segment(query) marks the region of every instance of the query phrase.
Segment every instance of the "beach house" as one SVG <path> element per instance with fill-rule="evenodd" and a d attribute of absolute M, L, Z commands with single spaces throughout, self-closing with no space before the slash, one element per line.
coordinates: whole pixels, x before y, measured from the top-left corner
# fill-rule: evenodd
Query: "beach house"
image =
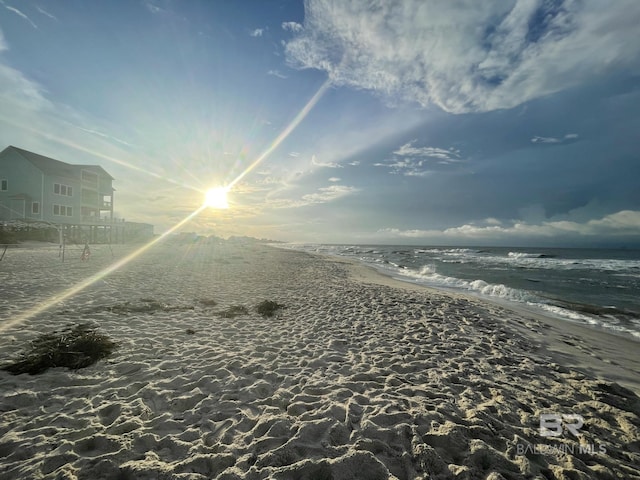
<path fill-rule="evenodd" d="M 7 220 L 24 219 L 59 224 L 101 223 L 113 220 L 113 177 L 98 165 L 74 165 L 9 145 L 0 154 L 0 219 Z"/>
<path fill-rule="evenodd" d="M 114 198 L 113 177 L 99 165 L 70 164 L 13 146 L 9 146 L 0 153 L 0 222 L 7 223 L 24 222 L 30 225 L 44 224 L 53 226 L 79 241 L 123 241 L 132 235 L 127 235 L 127 228 L 138 237 L 141 231 L 144 236 L 153 235 L 153 226 L 114 219 Z"/>

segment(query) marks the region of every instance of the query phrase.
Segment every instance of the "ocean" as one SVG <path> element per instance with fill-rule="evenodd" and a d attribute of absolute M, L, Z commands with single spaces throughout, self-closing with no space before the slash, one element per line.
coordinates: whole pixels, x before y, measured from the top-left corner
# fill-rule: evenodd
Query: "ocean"
<path fill-rule="evenodd" d="M 460 291 L 503 303 L 514 304 L 554 317 L 599 328 L 640 341 L 640 250 L 604 249 L 471 247 L 467 248 L 409 246 L 291 244 L 288 247 L 316 253 L 347 257 L 357 260 L 399 280 L 441 289 Z"/>

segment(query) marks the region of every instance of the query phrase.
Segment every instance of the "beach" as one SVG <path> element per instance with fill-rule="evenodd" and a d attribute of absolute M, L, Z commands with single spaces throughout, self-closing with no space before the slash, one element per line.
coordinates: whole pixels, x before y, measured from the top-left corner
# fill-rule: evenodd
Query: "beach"
<path fill-rule="evenodd" d="M 135 249 L 129 246 L 94 246 L 89 261 L 81 262 L 73 250 L 62 264 L 54 248 L 12 248 L 0 264 L 0 364 L 8 364 L 39 334 L 88 321 L 120 344 L 110 357 L 77 371 L 55 368 L 38 375 L 0 373 L 0 479 L 388 479 L 640 479 L 640 363 L 637 341 L 468 297 L 395 281 L 355 262 L 256 244 L 225 243 L 158 244 L 105 277 L 95 275 Z M 42 312 L 33 309 L 93 275 L 95 282 Z M 271 318 L 260 315 L 254 307 L 266 299 L 283 305 Z M 541 414 L 550 422 L 552 436 L 540 429 Z M 552 429 L 561 423 L 577 432 Z"/>

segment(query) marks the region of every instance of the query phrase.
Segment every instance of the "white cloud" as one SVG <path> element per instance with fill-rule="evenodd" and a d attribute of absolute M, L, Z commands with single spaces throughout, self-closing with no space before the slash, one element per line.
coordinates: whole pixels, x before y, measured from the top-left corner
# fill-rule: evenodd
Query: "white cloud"
<path fill-rule="evenodd" d="M 347 196 L 359 191 L 357 188 L 351 186 L 337 185 L 332 185 L 327 187 L 319 188 L 317 193 L 307 194 L 302 197 L 303 200 L 307 205 L 312 204 L 325 203 Z"/>
<path fill-rule="evenodd" d="M 564 135 L 564 137 L 550 137 L 534 136 L 531 140 L 532 143 L 551 144 L 558 144 L 562 143 L 579 138 L 579 135 L 574 133 Z"/>
<path fill-rule="evenodd" d="M 57 17 L 50 13 L 46 11 L 41 7 L 40 6 L 36 6 L 37 11 L 46 16 L 54 20 L 58 20 Z"/>
<path fill-rule="evenodd" d="M 421 147 L 415 147 L 416 140 L 401 145 L 397 150 L 393 152 L 393 159 L 383 162 L 374 164 L 374 166 L 389 168 L 392 174 L 400 174 L 406 176 L 427 176 L 433 173 L 434 169 L 461 162 L 459 150 L 452 147 L 448 149 L 427 146 Z"/>
<path fill-rule="evenodd" d="M 6 5 L 3 4 L 6 9 L 16 14 L 24 19 L 31 24 L 32 27 L 36 29 L 38 28 L 36 24 L 25 14 L 21 11 L 14 7 Z"/>
<path fill-rule="evenodd" d="M 4 63 L 0 54 L 0 135 L 0 144 L 13 144 L 34 151 L 54 156 L 58 154 L 63 158 L 71 153 L 71 158 L 98 158 L 122 165 L 129 163 L 118 159 L 128 153 L 120 149 L 122 145 L 132 146 L 126 142 L 106 133 L 109 129 L 101 126 L 93 127 L 92 125 L 105 125 L 101 121 L 89 117 L 64 104 L 51 100 L 45 87 L 29 78 L 20 71 Z M 7 46 L 0 31 L 0 50 L 7 50 Z"/>
<path fill-rule="evenodd" d="M 256 29 L 251 32 L 250 31 L 250 36 L 255 37 L 260 37 L 263 35 L 264 31 L 264 29 L 260 28 L 256 28 Z"/>
<path fill-rule="evenodd" d="M 316 155 L 312 155 L 311 160 L 312 165 L 320 167 L 329 168 L 344 168 L 339 163 L 333 162 L 322 162 L 317 159 Z"/>
<path fill-rule="evenodd" d="M 155 14 L 165 13 L 165 10 L 148 0 L 144 2 L 145 7 L 152 13 Z"/>
<path fill-rule="evenodd" d="M 437 159 L 448 162 L 458 162 L 460 158 L 460 151 L 452 147 L 448 150 L 440 148 L 427 146 L 423 147 L 414 147 L 416 140 L 414 140 L 403 145 L 397 150 L 393 152 L 394 155 L 404 157 L 428 157 Z"/>
<path fill-rule="evenodd" d="M 564 220 L 555 221 L 549 220 L 535 224 L 518 221 L 511 222 L 510 226 L 501 226 L 501 222 L 495 219 L 486 219 L 487 226 L 479 226 L 468 224 L 442 230 L 402 230 L 394 228 L 381 229 L 378 233 L 394 237 L 405 238 L 421 238 L 446 241 L 471 240 L 501 241 L 506 240 L 532 240 L 563 238 L 588 238 L 597 237 L 612 238 L 624 236 L 640 236 L 640 211 L 623 210 L 597 219 L 593 219 L 583 222 Z"/>
<path fill-rule="evenodd" d="M 0 112 L 8 113 L 15 108 L 31 110 L 41 110 L 50 108 L 53 105 L 46 99 L 44 89 L 37 83 L 29 79 L 21 72 L 0 62 L 0 107 Z"/>
<path fill-rule="evenodd" d="M 560 143 L 561 141 L 560 139 L 553 137 L 544 137 L 536 136 L 531 139 L 532 144 L 533 143 L 543 143 L 547 144 Z"/>
<path fill-rule="evenodd" d="M 511 108 L 530 100 L 588 82 L 599 75 L 626 68 L 631 74 L 640 72 L 640 44 L 637 40 L 637 25 L 640 21 L 640 3 L 635 0 L 620 0 L 605 6 L 599 0 L 548 2 L 530 0 L 467 2 L 440 2 L 421 0 L 375 1 L 308 0 L 306 7 L 304 27 L 284 46 L 288 61 L 293 67 L 319 69 L 327 72 L 332 83 L 373 91 L 392 101 L 416 101 L 423 106 L 436 105 L 446 111 L 456 113 Z"/>
<path fill-rule="evenodd" d="M 83 131 L 106 139 L 111 140 L 126 146 L 129 147 L 135 146 L 130 143 L 122 139 L 118 138 L 114 136 L 94 129 L 86 128 L 71 124 L 76 128 Z"/>
<path fill-rule="evenodd" d="M 274 199 L 270 201 L 270 206 L 274 208 L 298 208 L 307 206 L 327 203 L 351 195 L 360 191 L 358 188 L 352 186 L 338 185 L 329 185 L 331 186 L 319 188 L 316 192 L 303 195 L 300 199 Z"/>
<path fill-rule="evenodd" d="M 330 182 L 335 182 L 333 183 L 338 182 L 342 180 L 338 177 L 331 177 L 327 180 Z"/>
<path fill-rule="evenodd" d="M 407 176 L 425 177 L 433 173 L 433 170 L 427 169 L 423 160 L 407 158 L 408 159 L 397 159 L 381 163 L 375 163 L 373 166 L 390 168 L 390 174 L 397 174 Z"/>
<path fill-rule="evenodd" d="M 277 70 L 270 70 L 266 73 L 269 75 L 275 76 L 279 78 L 284 79 L 288 78 L 288 77 Z"/>
<path fill-rule="evenodd" d="M 283 22 L 282 25 L 283 30 L 292 32 L 297 33 L 301 32 L 303 30 L 303 26 L 300 24 L 296 22 Z"/>

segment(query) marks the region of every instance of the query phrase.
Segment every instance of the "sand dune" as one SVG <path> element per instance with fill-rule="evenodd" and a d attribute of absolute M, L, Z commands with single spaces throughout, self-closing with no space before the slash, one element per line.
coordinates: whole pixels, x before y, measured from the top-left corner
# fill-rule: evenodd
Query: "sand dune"
<path fill-rule="evenodd" d="M 301 253 L 260 246 L 163 245 L 59 305 L 1 333 L 0 362 L 6 363 L 39 333 L 81 322 L 92 322 L 121 344 L 117 353 L 93 366 L 76 371 L 54 368 L 38 376 L 0 374 L 0 478 L 103 479 L 491 479 L 575 479 L 640 478 L 640 399 L 629 389 L 558 363 L 535 340 L 535 331 L 546 328 L 544 322 L 479 301 L 432 291 L 357 280 L 363 273 L 346 264 Z M 15 316 L 112 262 L 110 250 L 96 248 L 89 263 L 70 261 L 62 266 L 50 250 L 23 249 L 10 252 L 0 266 L 2 322 Z M 580 436 L 540 437 L 540 413 L 578 414 L 585 418 Z M 253 306 L 266 298 L 285 305 L 272 319 L 257 315 Z M 222 314 L 232 306 L 245 306 L 250 313 L 231 317 Z M 116 258 L 124 254 L 121 246 L 113 251 Z"/>

